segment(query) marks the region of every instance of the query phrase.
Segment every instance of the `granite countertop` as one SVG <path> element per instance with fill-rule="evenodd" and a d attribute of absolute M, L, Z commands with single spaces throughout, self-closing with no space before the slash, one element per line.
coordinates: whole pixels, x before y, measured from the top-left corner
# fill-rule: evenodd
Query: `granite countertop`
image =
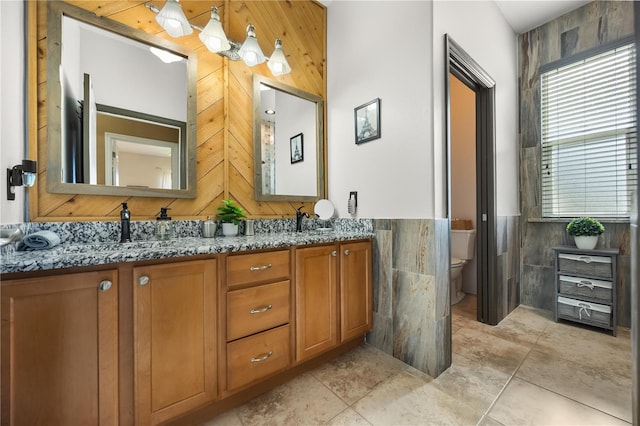
<path fill-rule="evenodd" d="M 148 260 L 232 252 L 306 245 L 373 238 L 374 232 L 358 231 L 347 232 L 325 231 L 306 231 L 301 233 L 291 232 L 257 234 L 253 236 L 224 237 L 208 238 L 194 237 L 178 238 L 164 241 L 152 240 L 135 241 L 130 243 L 65 243 L 48 250 L 24 251 L 6 253 L 0 257 L 0 273 L 11 273 L 110 264 Z"/>

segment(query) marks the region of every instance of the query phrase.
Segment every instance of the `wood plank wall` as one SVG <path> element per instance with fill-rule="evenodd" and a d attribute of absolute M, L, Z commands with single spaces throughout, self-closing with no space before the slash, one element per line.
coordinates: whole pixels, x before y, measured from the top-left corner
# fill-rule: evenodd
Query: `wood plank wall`
<path fill-rule="evenodd" d="M 30 198 L 30 220 L 36 221 L 112 220 L 119 219 L 120 202 L 127 201 L 134 220 L 154 219 L 161 206 L 169 206 L 174 219 L 202 218 L 215 215 L 222 199 L 229 198 L 236 200 L 246 211 L 249 218 L 274 218 L 294 216 L 295 208 L 304 204 L 307 211 L 313 211 L 313 203 L 263 202 L 254 201 L 253 157 L 252 74 L 257 73 L 325 98 L 326 86 L 325 62 L 326 58 L 326 8 L 312 0 L 260 1 L 219 0 L 215 1 L 180 1 L 186 16 L 192 23 L 204 27 L 209 20 L 211 5 L 217 5 L 228 37 L 237 41 L 244 41 L 246 24 L 254 23 L 261 48 L 268 56 L 273 50 L 274 39 L 281 37 L 286 55 L 293 70 L 288 76 L 273 77 L 265 64 L 250 68 L 243 63 L 231 61 L 209 52 L 199 40 L 197 30 L 190 36 L 174 39 L 170 38 L 155 21 L 155 14 L 143 6 L 147 2 L 162 8 L 163 0 L 149 1 L 76 0 L 68 2 L 94 13 L 176 42 L 198 53 L 197 114 L 197 199 L 179 199 L 69 194 L 54 194 L 46 192 L 47 105 L 46 92 L 46 2 L 29 2 L 31 19 L 37 21 L 36 33 L 37 43 L 31 41 L 29 49 L 30 60 L 37 65 L 37 70 L 30 78 L 31 85 L 38 85 L 30 98 L 33 114 L 30 148 L 37 153 L 38 179 Z"/>

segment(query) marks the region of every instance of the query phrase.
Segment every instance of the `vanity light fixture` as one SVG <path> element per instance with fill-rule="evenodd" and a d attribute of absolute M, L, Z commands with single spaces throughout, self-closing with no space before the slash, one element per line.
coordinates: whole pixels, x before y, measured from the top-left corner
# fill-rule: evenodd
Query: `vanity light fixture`
<path fill-rule="evenodd" d="M 32 187 L 35 183 L 37 171 L 37 162 L 32 160 L 22 160 L 22 163 L 11 168 L 7 168 L 7 200 L 15 200 L 15 194 L 13 191 L 13 187 L 19 186 Z"/>
<path fill-rule="evenodd" d="M 267 65 L 271 71 L 274 76 L 278 76 L 287 74 L 291 72 L 291 68 L 288 63 L 282 49 L 282 41 L 278 38 L 275 42 L 275 47 L 273 53 L 268 61 Z"/>
<path fill-rule="evenodd" d="M 246 38 L 238 52 L 244 63 L 251 67 L 263 63 L 266 59 L 259 45 L 255 36 L 255 28 L 252 24 L 248 24 L 246 31 Z"/>
<path fill-rule="evenodd" d="M 265 57 L 256 39 L 255 28 L 252 24 L 247 25 L 245 42 L 241 43 L 228 39 L 222 27 L 217 7 L 212 7 L 210 20 L 204 28 L 194 25 L 187 20 L 177 0 L 168 0 L 161 10 L 153 5 L 146 2 L 145 7 L 158 14 L 155 19 L 167 32 L 170 36 L 175 37 L 191 34 L 193 28 L 200 31 L 199 38 L 209 51 L 232 60 L 241 60 L 251 67 L 263 63 L 268 59 L 267 65 L 274 76 L 286 75 L 292 71 L 282 48 L 282 41 L 278 38 L 275 42 L 275 48 L 270 58 Z M 161 16 L 167 8 L 166 16 L 161 19 Z M 186 25 L 189 31 L 184 30 Z"/>
<path fill-rule="evenodd" d="M 199 34 L 199 38 L 209 51 L 216 53 L 229 50 L 231 46 L 222 27 L 217 7 L 212 7 L 211 12 L 211 17 L 209 21 Z"/>
<path fill-rule="evenodd" d="M 177 0 L 167 0 L 163 8 L 158 13 L 155 19 L 161 27 L 165 29 L 169 35 L 175 38 L 191 34 L 193 30 L 182 9 Z"/>

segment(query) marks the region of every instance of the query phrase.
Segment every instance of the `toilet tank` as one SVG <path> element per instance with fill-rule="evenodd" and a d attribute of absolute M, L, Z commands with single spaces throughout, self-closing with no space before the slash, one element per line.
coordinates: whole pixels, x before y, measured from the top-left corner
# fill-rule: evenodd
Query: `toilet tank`
<path fill-rule="evenodd" d="M 473 258 L 475 249 L 475 235 L 476 231 L 474 229 L 468 230 L 461 230 L 451 229 L 451 256 L 458 259 L 469 260 Z"/>

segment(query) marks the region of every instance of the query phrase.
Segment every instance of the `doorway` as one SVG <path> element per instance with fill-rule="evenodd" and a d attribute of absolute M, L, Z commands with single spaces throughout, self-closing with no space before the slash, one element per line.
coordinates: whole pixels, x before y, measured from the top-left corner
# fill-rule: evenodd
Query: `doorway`
<path fill-rule="evenodd" d="M 477 318 L 478 258 L 475 234 L 477 227 L 477 162 L 476 147 L 477 143 L 476 108 L 477 98 L 475 88 L 470 87 L 452 73 L 449 77 L 450 121 L 450 171 L 451 263 L 451 298 L 452 310 L 464 310 L 464 317 Z"/>
<path fill-rule="evenodd" d="M 476 243 L 477 310 L 477 320 L 495 326 L 502 318 L 498 317 L 496 279 L 497 272 L 495 182 L 495 137 L 495 113 L 494 109 L 495 82 L 458 44 L 445 34 L 445 99 L 447 111 L 446 122 L 447 182 L 447 212 L 449 219 L 452 219 L 451 132 L 451 94 L 450 75 L 452 75 L 475 93 L 475 194 L 476 198 L 475 215 Z"/>

